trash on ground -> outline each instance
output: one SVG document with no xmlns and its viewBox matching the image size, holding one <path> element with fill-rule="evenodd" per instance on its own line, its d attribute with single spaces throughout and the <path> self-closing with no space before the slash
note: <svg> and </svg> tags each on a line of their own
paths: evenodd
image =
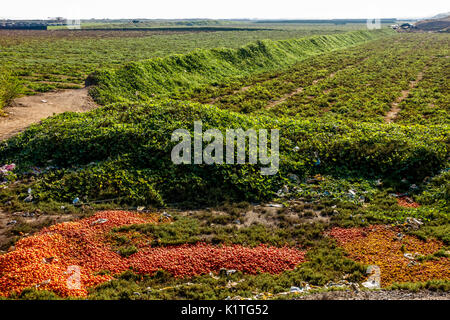
<svg viewBox="0 0 450 320">
<path fill-rule="evenodd" d="M 4 165 L 0 167 L 0 174 L 5 174 L 14 170 L 16 166 L 13 162 L 12 164 L 10 164 Z"/>
<path fill-rule="evenodd" d="M 363 283 L 362 282 L 362 286 L 363 286 L 368 289 L 380 289 L 380 284 L 378 283 L 374 280 L 370 281 L 367 281 Z"/>
<path fill-rule="evenodd" d="M 172 215 L 169 214 L 165 212 L 163 212 L 162 215 L 163 217 L 168 218 L 172 218 Z"/>
<path fill-rule="evenodd" d="M 98 219 L 93 222 L 92 221 L 92 225 L 99 224 L 103 224 L 107 222 L 108 220 L 109 219 L 100 218 Z"/>
<path fill-rule="evenodd" d="M 17 220 L 12 220 L 6 223 L 8 224 L 5 225 L 9 226 L 7 225 L 13 225 L 17 224 Z"/>
<path fill-rule="evenodd" d="M 420 228 L 423 224 L 423 222 L 419 219 L 408 217 L 405 222 L 406 226 L 410 229 L 416 230 Z"/>
</svg>

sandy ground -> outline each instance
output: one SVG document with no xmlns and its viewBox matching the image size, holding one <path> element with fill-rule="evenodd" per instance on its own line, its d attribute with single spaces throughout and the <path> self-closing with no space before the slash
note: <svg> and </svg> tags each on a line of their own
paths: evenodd
<svg viewBox="0 0 450 320">
<path fill-rule="evenodd" d="M 392 107 L 390 111 L 386 114 L 385 118 L 385 122 L 390 123 L 394 122 L 394 121 L 398 114 L 401 110 L 398 105 L 409 96 L 409 91 L 416 87 L 418 83 L 422 80 L 423 76 L 423 72 L 420 72 L 417 76 L 416 80 L 410 82 L 409 88 L 408 90 L 404 90 L 402 91 L 400 96 L 392 103 Z"/>
<path fill-rule="evenodd" d="M 50 92 L 32 96 L 28 96 L 16 99 L 11 106 L 4 109 L 4 112 L 8 115 L 5 117 L 0 117 L 0 141 L 7 139 L 26 129 L 30 125 L 38 122 L 53 115 L 69 111 L 76 112 L 84 112 L 92 109 L 97 106 L 88 94 L 88 88 L 83 89 L 65 90 L 54 92 Z"/>
</svg>

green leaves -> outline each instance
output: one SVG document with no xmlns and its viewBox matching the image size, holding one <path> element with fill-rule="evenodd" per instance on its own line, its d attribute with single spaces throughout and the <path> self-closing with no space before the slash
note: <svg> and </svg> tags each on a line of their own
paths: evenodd
<svg viewBox="0 0 450 320">
<path fill-rule="evenodd" d="M 19 96 L 23 91 L 23 87 L 21 81 L 10 71 L 4 68 L 0 68 L 0 114 L 1 116 L 2 108 L 11 103 L 13 99 Z"/>
<path fill-rule="evenodd" d="M 317 173 L 364 178 L 393 177 L 398 180 L 406 177 L 413 183 L 433 174 L 447 165 L 449 127 L 445 126 L 413 126 L 409 127 L 352 122 L 332 123 L 323 120 L 311 121 L 238 114 L 210 106 L 169 100 L 146 102 L 140 104 L 120 103 L 82 114 L 65 113 L 49 119 L 0 145 L 0 163 L 17 163 L 19 174 L 27 171 L 31 166 L 46 167 L 50 165 L 59 169 L 38 177 L 35 189 L 43 194 L 42 199 L 56 199 L 70 202 L 76 197 L 86 197 L 85 202 L 117 198 L 120 203 L 161 205 L 167 203 L 189 201 L 193 203 L 202 204 L 230 199 L 265 200 L 272 198 L 285 183 L 289 174 L 296 174 L 300 179 L 309 174 Z M 218 128 L 224 133 L 227 128 L 280 129 L 280 172 L 273 176 L 260 176 L 260 165 L 173 165 L 170 155 L 174 143 L 170 141 L 172 131 L 182 128 L 192 132 L 194 120 L 203 119 L 203 129 Z"/>
<path fill-rule="evenodd" d="M 137 101 L 137 97 L 141 100 L 146 98 L 161 97 L 177 97 L 182 91 L 184 96 L 191 96 L 202 87 L 214 85 L 235 79 L 241 79 L 245 77 L 269 71 L 279 70 L 290 66 L 311 56 L 365 42 L 391 34 L 390 30 L 377 30 L 375 31 L 357 31 L 334 35 L 319 36 L 279 41 L 266 40 L 248 44 L 238 49 L 224 49 L 196 50 L 184 55 L 176 55 L 137 62 L 132 62 L 115 71 L 107 70 L 99 71 L 92 77 L 95 81 L 88 81 L 97 85 L 92 90 L 93 95 L 99 103 L 104 104 L 127 100 Z M 263 91 L 258 94 L 269 95 L 271 93 Z M 247 106 L 248 111 L 253 111 L 251 106 Z"/>
</svg>

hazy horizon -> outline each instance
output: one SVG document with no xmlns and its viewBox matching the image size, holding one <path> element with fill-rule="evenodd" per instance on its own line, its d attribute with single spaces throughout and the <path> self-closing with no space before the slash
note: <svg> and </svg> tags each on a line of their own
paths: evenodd
<svg viewBox="0 0 450 320">
<path fill-rule="evenodd" d="M 54 17 L 63 17 L 71 19 L 166 19 L 213 19 L 222 20 L 245 19 L 260 20 L 283 19 L 289 20 L 314 19 L 357 19 L 380 18 L 425 18 L 449 11 L 447 0 L 431 0 L 426 2 L 410 1 L 401 1 L 393 2 L 389 0 L 367 1 L 350 0 L 338 1 L 327 0 L 309 1 L 281 0 L 274 1 L 270 0 L 248 1 L 235 0 L 221 1 L 193 0 L 189 1 L 173 0 L 167 0 L 156 5 L 149 2 L 143 3 L 137 0 L 129 0 L 126 5 L 115 4 L 105 0 L 79 0 L 75 2 L 63 2 L 55 0 L 27 1 L 17 1 L 4 4 L 0 13 L 0 19 L 46 19 Z"/>
</svg>

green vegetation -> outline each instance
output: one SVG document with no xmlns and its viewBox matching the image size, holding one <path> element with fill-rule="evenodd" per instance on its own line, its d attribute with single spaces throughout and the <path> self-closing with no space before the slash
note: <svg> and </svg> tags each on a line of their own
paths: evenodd
<svg viewBox="0 0 450 320">
<path fill-rule="evenodd" d="M 288 175 L 292 173 L 302 177 L 309 173 L 329 173 L 341 175 L 348 174 L 370 178 L 389 177 L 405 177 L 413 183 L 418 183 L 424 178 L 447 166 L 448 127 L 403 127 L 364 123 L 340 123 L 314 122 L 285 118 L 253 117 L 230 112 L 215 107 L 167 100 L 142 105 L 130 104 L 115 104 L 83 114 L 63 114 L 44 121 L 39 125 L 32 126 L 24 133 L 0 145 L 0 163 L 17 162 L 20 170 L 26 171 L 31 166 L 51 166 L 60 168 L 43 174 L 33 185 L 36 201 L 48 200 L 71 201 L 77 196 L 92 200 L 107 199 L 114 195 L 129 204 L 157 204 L 190 201 L 201 203 L 222 201 L 228 199 L 262 200 L 272 198 L 279 188 L 289 181 Z M 170 154 L 175 143 L 170 141 L 172 132 L 181 127 L 193 132 L 193 122 L 202 118 L 204 130 L 215 127 L 224 132 L 226 128 L 279 128 L 283 134 L 280 144 L 281 163 L 279 173 L 273 176 L 261 176 L 260 169 L 264 165 L 176 165 L 172 163 Z M 317 158 L 321 159 L 320 165 L 316 165 Z M 205 195 L 200 200 L 198 194 Z"/>
<path fill-rule="evenodd" d="M 171 56 L 164 58 L 130 63 L 116 71 L 110 70 L 98 72 L 91 76 L 86 82 L 97 85 L 90 91 L 94 98 L 102 104 L 127 100 L 137 100 L 161 95 L 179 98 L 187 98 L 206 85 L 219 85 L 243 77 L 272 70 L 285 68 L 309 57 L 324 52 L 346 47 L 378 38 L 391 33 L 387 30 L 357 31 L 343 34 L 316 36 L 303 39 L 279 41 L 275 42 L 268 40 L 260 41 L 235 50 L 227 49 L 197 50 L 188 54 Z"/>
<path fill-rule="evenodd" d="M 286 245 L 295 246 L 309 246 L 314 245 L 323 240 L 322 234 L 324 230 L 324 225 L 320 223 L 306 225 L 299 225 L 295 226 L 287 224 L 283 224 L 283 219 L 281 216 L 276 219 L 274 226 L 270 226 L 257 224 L 242 228 L 228 220 L 237 219 L 244 219 L 240 214 L 234 217 L 231 215 L 219 215 L 209 212 L 210 213 L 199 214 L 194 218 L 176 217 L 176 221 L 170 224 L 154 225 L 149 224 L 139 225 L 133 225 L 114 229 L 112 236 L 118 246 L 123 242 L 121 234 L 129 232 L 136 232 L 154 237 L 152 245 L 157 246 L 179 245 L 185 243 L 208 242 L 214 244 L 237 244 L 254 247 L 264 243 L 273 246 L 281 247 Z M 220 221 L 220 217 L 224 218 Z"/>
<path fill-rule="evenodd" d="M 60 30 L 42 31 L 18 31 L 0 30 L 0 67 L 5 67 L 16 72 L 24 83 L 26 87 L 26 95 L 58 89 L 78 88 L 82 87 L 87 76 L 100 68 L 119 68 L 125 63 L 176 54 L 184 54 L 196 49 L 206 49 L 222 47 L 229 48 L 237 48 L 254 41 L 266 39 L 277 40 L 298 38 L 315 35 L 341 33 L 346 31 L 364 29 L 364 25 L 333 26 L 321 25 L 307 25 L 290 27 L 275 27 L 263 26 L 269 30 L 247 31 L 203 31 L 199 29 L 185 31 L 176 29 L 137 31 L 130 30 L 122 31 L 91 31 L 87 30 L 79 31 Z"/>
<path fill-rule="evenodd" d="M 406 124 L 449 123 L 450 119 L 450 104 L 449 91 L 450 75 L 446 72 L 442 72 L 450 67 L 449 63 L 448 52 L 445 46 L 445 38 L 448 43 L 448 38 L 442 37 L 441 41 L 435 43 L 440 45 L 441 50 L 435 50 L 439 47 L 432 49 L 429 44 L 423 48 L 423 53 L 421 53 L 425 58 L 431 56 L 433 62 L 423 73 L 423 77 L 414 90 L 411 90 L 410 94 L 399 106 L 401 109 L 398 119 L 398 123 Z"/>
<path fill-rule="evenodd" d="M 441 291 L 448 292 L 450 289 L 450 281 L 446 280 L 432 280 L 434 281 L 423 282 L 413 283 L 409 283 L 395 284 L 390 287 L 391 290 L 407 290 L 415 292 L 425 289 L 433 291 Z"/>
<path fill-rule="evenodd" d="M 43 60 L 28 59 L 19 70 L 30 92 L 44 91 L 70 83 L 79 86 L 89 72 L 96 71 L 86 79 L 93 97 L 103 106 L 86 113 L 65 113 L 46 119 L 7 141 L 0 142 L 0 164 L 16 163 L 15 176 L 0 191 L 0 203 L 7 211 L 89 213 L 98 208 L 165 208 L 173 217 L 170 223 L 134 225 L 113 229 L 109 234 L 114 251 L 127 258 L 140 250 L 133 237 L 145 237 L 151 246 L 168 246 L 191 243 L 290 246 L 308 249 L 307 262 L 278 275 L 260 274 L 205 275 L 187 279 L 178 279 L 162 271 L 153 276 L 136 275 L 132 270 L 91 290 L 90 299 L 223 299 L 229 296 L 251 297 L 269 292 L 272 298 L 293 298 L 290 294 L 275 296 L 306 283 L 319 286 L 344 279 L 358 283 L 365 279 L 365 267 L 351 260 L 323 233 L 333 226 L 348 227 L 389 224 L 423 239 L 435 238 L 450 246 L 449 100 L 447 67 L 448 34 L 395 34 L 390 30 L 356 31 L 294 39 L 276 41 L 306 34 L 306 29 L 287 28 L 283 30 L 146 35 L 136 33 L 116 39 L 111 32 L 105 38 L 50 39 L 39 45 L 33 40 L 7 44 L 3 58 L 13 60 L 38 47 Z M 203 131 L 213 128 L 225 133 L 228 128 L 280 130 L 280 166 L 277 175 L 264 176 L 259 172 L 263 164 L 251 165 L 176 165 L 171 162 L 172 132 L 178 128 L 193 132 L 194 121 L 203 121 Z M 448 281 L 431 281 L 426 283 L 394 284 L 391 289 L 448 291 Z M 53 294 L 29 289 L 14 298 L 35 299 L 53 299 Z M 11 231 L 15 238 L 38 229 L 19 220 Z M 449 257 L 444 249 L 417 259 L 423 261 Z M 424 224 L 417 230 L 404 225 L 411 216 Z M 396 101 L 399 109 L 389 124 L 386 120 Z M 407 196 L 410 206 L 401 205 L 400 199 Z M 56 62 L 68 47 L 62 64 Z M 266 201 L 276 202 L 278 206 L 265 206 Z M 84 51 L 92 53 L 77 61 Z M 31 194 L 31 202 L 23 201 Z"/>
<path fill-rule="evenodd" d="M 449 39 L 446 35 L 404 35 L 395 37 L 395 41 L 379 40 L 347 49 L 312 57 L 301 62 L 283 72 L 277 71 L 251 77 L 240 83 L 227 85 L 223 87 L 208 87 L 193 95 L 195 100 L 205 103 L 213 103 L 223 108 L 246 113 L 266 114 L 279 117 L 280 115 L 313 119 L 322 118 L 332 121 L 350 119 L 374 122 L 384 122 L 386 114 L 391 110 L 393 102 L 407 93 L 410 94 L 400 104 L 401 110 L 395 122 L 414 124 L 448 124 L 448 92 L 446 75 L 440 72 L 447 62 L 445 56 L 445 45 Z M 417 104 L 425 105 L 432 102 L 432 112 L 422 111 L 417 115 Z M 411 88 L 411 83 L 418 80 L 421 74 L 423 78 L 416 87 Z M 428 100 L 422 100 L 421 96 L 426 96 Z M 426 40 L 426 45 L 421 45 Z"/>
<path fill-rule="evenodd" d="M 2 108 L 8 105 L 12 102 L 14 98 L 18 97 L 22 91 L 22 85 L 18 78 L 14 76 L 11 72 L 5 69 L 0 69 L 0 116 L 2 112 Z"/>
</svg>

